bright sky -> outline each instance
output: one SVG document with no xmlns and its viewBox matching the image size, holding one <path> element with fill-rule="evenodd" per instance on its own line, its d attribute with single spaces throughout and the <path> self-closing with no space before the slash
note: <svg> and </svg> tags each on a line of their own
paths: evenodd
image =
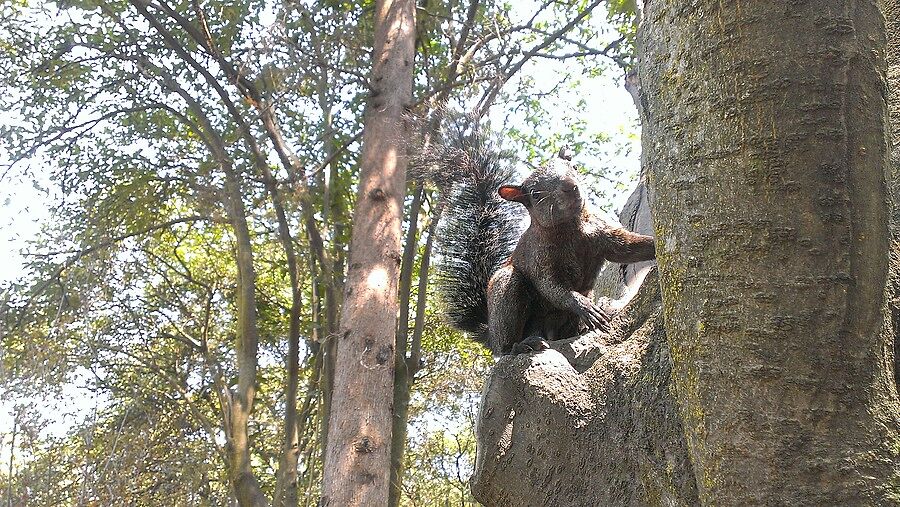
<svg viewBox="0 0 900 507">
<path fill-rule="evenodd" d="M 0 283 L 14 279 L 21 273 L 22 258 L 19 252 L 25 245 L 26 241 L 36 233 L 39 227 L 39 222 L 47 216 L 42 206 L 47 201 L 47 197 L 45 193 L 35 188 L 31 181 L 25 181 L 18 177 L 11 177 L 7 179 L 0 180 L 0 260 Z"/>
</svg>

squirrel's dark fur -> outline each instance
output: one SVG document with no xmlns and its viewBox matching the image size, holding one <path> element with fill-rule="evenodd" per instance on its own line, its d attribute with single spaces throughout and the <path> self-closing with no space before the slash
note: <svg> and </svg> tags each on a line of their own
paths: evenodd
<svg viewBox="0 0 900 507">
<path fill-rule="evenodd" d="M 428 178 L 436 182 L 445 196 L 444 218 L 438 231 L 438 249 L 441 253 L 441 261 L 436 276 L 437 286 L 445 307 L 445 314 L 451 325 L 458 329 L 472 333 L 477 340 L 487 344 L 487 285 L 491 276 L 510 256 L 521 234 L 525 214 L 521 207 L 503 199 L 497 193 L 497 188 L 511 182 L 514 172 L 507 155 L 496 149 L 485 131 L 467 132 L 463 129 L 452 131 L 442 131 L 443 138 L 417 157 L 416 162 L 417 167 L 428 167 Z"/>
<path fill-rule="evenodd" d="M 437 281 L 450 323 L 456 328 L 473 333 L 496 354 L 523 352 L 548 348 L 546 341 L 574 336 L 582 329 L 603 329 L 608 327 L 608 316 L 592 302 L 591 291 L 604 261 L 631 263 L 655 258 L 655 239 L 608 224 L 585 208 L 577 174 L 569 161 L 560 159 L 536 170 L 520 185 L 509 185 L 513 173 L 499 152 L 493 149 L 484 131 L 445 138 L 428 150 L 422 162 L 431 166 L 438 184 L 448 197 L 443 224 L 438 234 L 441 262 Z M 529 213 L 532 223 L 521 233 L 522 206 Z"/>
</svg>

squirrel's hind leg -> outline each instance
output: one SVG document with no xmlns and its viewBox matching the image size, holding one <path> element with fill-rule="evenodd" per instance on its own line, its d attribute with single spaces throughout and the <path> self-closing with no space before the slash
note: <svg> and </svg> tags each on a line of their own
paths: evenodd
<svg viewBox="0 0 900 507">
<path fill-rule="evenodd" d="M 508 263 L 496 271 L 490 279 L 487 292 L 488 314 L 488 346 L 496 356 L 512 351 L 515 344 L 522 341 L 524 328 L 529 315 L 529 309 L 533 296 L 527 277 Z"/>
<path fill-rule="evenodd" d="M 578 335 L 578 317 L 570 312 L 553 308 L 535 299 L 528 313 L 528 317 L 523 334 L 526 338 L 514 344 L 511 353 L 516 354 L 532 352 L 537 352 L 551 348 L 549 342 L 573 337 Z"/>
<path fill-rule="evenodd" d="M 543 351 L 550 348 L 548 341 L 537 335 L 531 335 L 523 340 L 514 344 L 511 349 L 511 354 L 518 354 Z"/>
</svg>

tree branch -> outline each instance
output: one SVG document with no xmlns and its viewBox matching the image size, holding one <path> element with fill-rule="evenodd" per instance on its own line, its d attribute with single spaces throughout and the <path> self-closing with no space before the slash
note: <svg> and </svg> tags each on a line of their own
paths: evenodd
<svg viewBox="0 0 900 507">
<path fill-rule="evenodd" d="M 484 93 L 476 109 L 479 118 L 484 116 L 487 112 L 503 85 L 529 61 L 529 60 L 556 41 L 585 18 L 598 6 L 604 1 L 602 0 L 595 0 L 587 6 L 576 16 L 562 27 L 549 35 L 545 40 L 523 54 L 522 58 L 508 68 L 502 75 L 497 77 L 497 82 Z"/>
</svg>

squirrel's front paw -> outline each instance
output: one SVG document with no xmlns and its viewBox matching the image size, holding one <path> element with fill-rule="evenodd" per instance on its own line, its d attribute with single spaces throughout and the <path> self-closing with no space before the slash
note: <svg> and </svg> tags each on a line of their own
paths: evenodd
<svg viewBox="0 0 900 507">
<path fill-rule="evenodd" d="M 596 330 L 607 331 L 610 329 L 609 322 L 609 318 L 603 310 L 587 297 L 578 295 L 582 297 L 577 298 L 578 306 L 576 312 L 581 322 L 586 330 Z"/>
</svg>

